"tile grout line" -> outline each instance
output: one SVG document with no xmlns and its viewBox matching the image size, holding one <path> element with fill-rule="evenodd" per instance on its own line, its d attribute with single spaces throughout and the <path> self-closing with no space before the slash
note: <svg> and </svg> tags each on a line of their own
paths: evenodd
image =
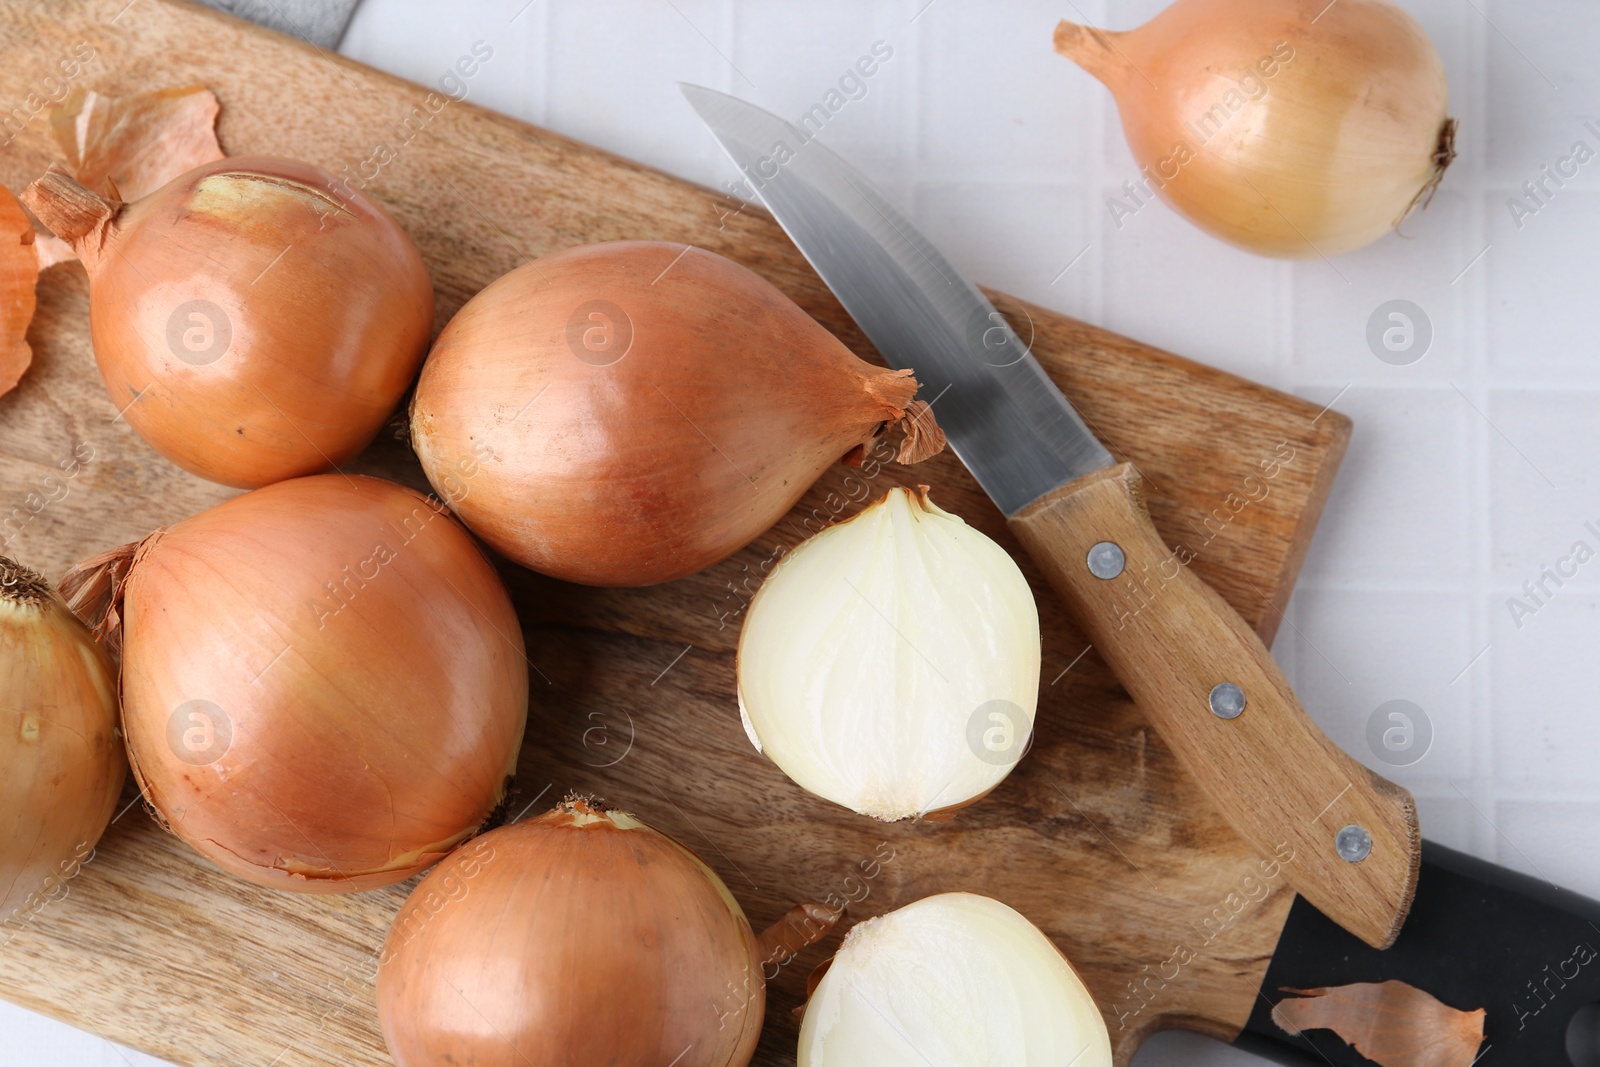
<svg viewBox="0 0 1600 1067">
<path fill-rule="evenodd" d="M 554 61 L 552 53 L 555 38 L 554 5 L 550 3 L 541 3 L 538 12 L 540 19 L 540 48 L 543 58 L 540 108 L 543 122 L 547 125 L 551 124 L 551 113 L 554 97 Z"/>
<path fill-rule="evenodd" d="M 923 191 L 913 175 L 920 175 L 927 148 L 922 104 L 928 51 L 928 24 L 919 14 L 926 9 L 926 0 L 906 0 L 900 7 L 900 15 L 908 20 L 907 24 L 911 31 L 907 46 L 912 54 L 910 84 L 907 92 L 901 98 L 907 119 L 903 127 L 912 131 L 908 146 L 905 138 L 901 138 L 900 171 L 908 181 L 914 198 L 914 206 L 920 208 Z"/>
<path fill-rule="evenodd" d="M 730 68 L 725 74 L 729 93 L 737 95 L 738 83 L 734 76 L 741 68 L 737 65 L 739 61 L 738 46 L 738 19 L 736 5 L 730 0 L 720 0 L 721 16 L 719 20 L 724 37 Z"/>
<path fill-rule="evenodd" d="M 1481 419 L 1473 419 L 1469 453 L 1472 472 L 1469 501 L 1472 508 L 1472 536 L 1471 600 L 1478 608 L 1472 612 L 1471 635 L 1472 649 L 1483 648 L 1491 641 L 1494 628 L 1492 606 L 1494 536 L 1491 428 Z M 1469 761 L 1474 776 L 1473 791 L 1482 795 L 1497 824 L 1499 800 L 1494 784 L 1496 777 L 1492 699 L 1496 654 L 1491 650 L 1471 674 L 1468 693 L 1472 739 Z M 1470 391 L 1488 411 L 1492 388 L 1487 280 L 1494 264 L 1488 264 L 1465 280 L 1471 288 L 1464 301 L 1463 315 Z M 1475 112 L 1479 144 L 1486 143 L 1486 81 L 1488 69 L 1488 41 L 1481 20 L 1468 20 L 1469 85 L 1468 104 Z M 1475 165 L 1466 171 L 1469 220 L 1458 240 L 1462 260 L 1488 241 L 1487 205 L 1483 167 Z M 1473 841 L 1478 847 L 1493 846 L 1495 856 L 1502 851 L 1493 829 L 1474 819 Z"/>
<path fill-rule="evenodd" d="M 1104 194 L 1103 186 L 1109 165 L 1107 150 L 1110 123 L 1116 112 L 1109 92 L 1095 92 L 1092 97 L 1090 129 L 1093 133 L 1089 154 L 1090 170 L 1084 177 L 1085 236 L 1103 251 L 1095 264 L 1092 284 L 1087 286 L 1086 301 L 1095 322 L 1102 323 L 1106 321 L 1108 277 L 1111 272 L 1108 255 L 1110 235 L 1107 231 L 1107 216 L 1099 207 L 1099 200 Z M 1107 21 L 1106 5 L 1102 4 L 1099 16 L 1103 26 Z"/>
</svg>

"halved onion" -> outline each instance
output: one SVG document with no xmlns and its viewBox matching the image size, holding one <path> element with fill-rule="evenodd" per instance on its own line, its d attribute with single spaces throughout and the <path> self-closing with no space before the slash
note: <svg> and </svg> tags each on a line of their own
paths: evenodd
<svg viewBox="0 0 1600 1067">
<path fill-rule="evenodd" d="M 739 641 L 737 673 L 740 711 L 750 740 L 803 788 L 864 814 L 889 821 L 959 808 L 989 792 L 1011 772 L 1030 741 L 1040 682 L 1040 624 L 1032 591 L 1016 563 L 998 544 L 932 502 L 926 489 L 896 488 L 849 520 L 823 530 L 787 555 L 757 592 L 747 611 Z"/>
<path fill-rule="evenodd" d="M 806 1004 L 799 1039 L 797 1067 L 1109 1067 L 1112 1062 L 1108 1030 L 1088 990 L 1066 958 L 1038 928 L 1013 909 L 987 896 L 950 892 L 929 897 L 852 927 Z"/>
</svg>

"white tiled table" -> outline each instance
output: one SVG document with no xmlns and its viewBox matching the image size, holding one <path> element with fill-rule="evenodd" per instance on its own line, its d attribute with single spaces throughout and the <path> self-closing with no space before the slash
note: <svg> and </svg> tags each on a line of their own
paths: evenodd
<svg viewBox="0 0 1600 1067">
<path fill-rule="evenodd" d="M 1356 418 L 1356 434 L 1275 651 L 1313 714 L 1339 743 L 1418 794 L 1427 836 L 1600 897 L 1600 581 L 1596 559 L 1517 626 L 1506 601 L 1581 538 L 1600 552 L 1600 473 L 1600 271 L 1600 161 L 1592 162 L 1518 229 L 1506 198 L 1582 139 L 1600 148 L 1584 121 L 1600 116 L 1600 6 L 1592 0 L 1403 0 L 1437 42 L 1449 71 L 1461 153 L 1433 206 L 1396 236 L 1336 261 L 1282 262 L 1252 257 L 1211 240 L 1156 203 L 1115 226 L 1105 199 L 1136 172 L 1105 90 L 1050 49 L 1051 28 L 1060 16 L 1128 29 L 1160 9 L 1161 0 L 920 0 L 733 3 L 729 0 L 453 0 L 364 0 L 340 50 L 364 62 L 431 84 L 480 39 L 495 53 L 469 85 L 472 100 L 711 185 L 733 172 L 674 88 L 679 79 L 733 91 L 788 116 L 806 111 L 878 40 L 894 55 L 827 127 L 823 138 L 875 177 L 972 277 L 1074 315 L 1337 407 Z M 0 1067 L 154 1065 L 156 1061 L 0 1003 Z M 1400 297 L 1421 305 L 1435 330 L 1430 352 L 1409 367 L 1381 363 L 1365 344 L 1366 321 L 1379 304 Z M 1411 766 L 1389 766 L 1366 741 L 1369 716 L 1393 698 L 1420 705 L 1434 728 L 1432 750 Z M 1253 1064 L 1254 1058 L 1200 1039 L 1166 1034 L 1140 1055 L 1139 1066 Z"/>
</svg>

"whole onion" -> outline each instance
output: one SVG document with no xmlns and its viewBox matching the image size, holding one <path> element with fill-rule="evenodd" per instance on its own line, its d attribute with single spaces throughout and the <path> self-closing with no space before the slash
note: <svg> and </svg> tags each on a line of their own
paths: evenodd
<svg viewBox="0 0 1600 1067">
<path fill-rule="evenodd" d="M 113 403 L 160 454 L 202 478 L 246 488 L 328 469 L 353 457 L 376 435 L 406 390 L 427 347 L 433 316 L 432 286 L 420 255 L 405 232 L 376 204 L 309 164 L 271 158 L 226 158 L 192 169 L 144 198 L 127 204 L 94 194 L 63 173 L 53 172 L 31 185 L 22 198 L 57 235 L 73 245 L 91 278 L 91 330 L 96 359 Z"/>
<path fill-rule="evenodd" d="M 477 830 L 500 802 L 517 762 L 527 705 L 527 662 L 517 618 L 498 575 L 466 532 L 440 506 L 411 490 L 374 478 L 322 475 L 290 480 L 246 494 L 76 568 L 64 583 L 81 611 L 108 619 L 108 636 L 121 642 L 124 713 L 131 763 L 146 798 L 179 836 L 226 870 L 260 885 L 305 892 L 353 891 L 398 882 L 434 863 Z"/>
<path fill-rule="evenodd" d="M 382 952 L 377 981 L 378 1012 L 388 1048 L 398 1067 L 522 1067 L 529 1064 L 575 1067 L 745 1067 L 759 1039 L 766 1003 L 758 942 L 740 907 L 719 877 L 685 847 L 629 815 L 571 797 L 550 813 L 491 831 L 445 860 L 420 883 L 394 921 Z"/>
<path fill-rule="evenodd" d="M 39 575 L 0 555 L 0 923 L 20 910 L 43 903 L 87 860 L 111 817 L 125 778 L 126 764 L 119 735 L 115 669 L 103 649 Z"/>
<path fill-rule="evenodd" d="M 498 551 L 531 568 L 569 581 L 608 586 L 651 585 L 693 573 L 725 558 L 775 523 L 831 463 L 850 457 L 892 423 L 909 430 L 902 463 L 933 454 L 943 443 L 908 373 L 867 365 L 769 283 L 740 265 L 702 249 L 654 242 L 615 242 L 568 249 L 526 264 L 495 281 L 465 305 L 441 334 L 425 365 L 411 409 L 412 442 L 434 487 L 462 458 L 485 454 L 482 472 L 455 508 L 470 528 Z"/>
<path fill-rule="evenodd" d="M 1251 251 L 1286 257 L 1328 256 L 1363 246 L 1390 231 L 1431 194 L 1454 156 L 1455 121 L 1448 117 L 1445 67 L 1423 29 L 1404 9 L 1386 0 L 1177 0 L 1154 18 L 1130 32 L 1113 32 L 1062 22 L 1055 31 L 1055 47 L 1110 88 L 1141 175 L 1107 203 L 1119 229 L 1155 193 L 1202 229 Z"/>
</svg>

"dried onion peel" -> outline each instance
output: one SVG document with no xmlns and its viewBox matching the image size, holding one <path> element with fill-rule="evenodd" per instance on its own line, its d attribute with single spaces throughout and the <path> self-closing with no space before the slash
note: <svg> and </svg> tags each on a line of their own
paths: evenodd
<svg viewBox="0 0 1600 1067">
<path fill-rule="evenodd" d="M 89 189 L 129 202 L 141 199 L 189 170 L 225 157 L 214 132 L 220 107 L 214 93 L 199 84 L 119 97 L 108 96 L 78 85 L 50 115 L 50 130 L 77 181 Z"/>
<path fill-rule="evenodd" d="M 1019 913 L 997 900 L 965 892 L 931 896 L 852 927 L 804 1008 L 798 1048 L 798 1067 L 1060 1067 L 1110 1067 L 1112 1061 L 1108 1031 L 1097 1007 L 1076 971 L 1045 934 Z"/>
<path fill-rule="evenodd" d="M 25 337 L 36 308 L 36 284 L 41 264 L 35 244 L 35 230 L 21 204 L 9 190 L 0 185 L 0 397 L 15 387 L 32 362 L 32 349 Z"/>
<path fill-rule="evenodd" d="M 422 371 L 410 414 L 412 443 L 436 489 L 461 460 L 485 453 L 484 468 L 455 507 L 469 527 L 496 550 L 529 567 L 568 581 L 607 586 L 644 586 L 692 574 L 729 556 L 779 520 L 829 465 L 854 453 L 892 423 L 910 431 L 900 459 L 913 462 L 943 445 L 908 372 L 867 365 L 767 281 L 742 266 L 699 248 L 653 242 L 613 242 L 570 249 L 537 259 L 501 277 L 467 303 L 441 334 Z"/>
<path fill-rule="evenodd" d="M 1480 1059 L 1478 1051 L 1484 1040 L 1486 1011 L 1481 1008 L 1469 1011 L 1452 1008 L 1425 991 L 1397 979 L 1377 983 L 1354 983 L 1342 986 L 1307 989 L 1284 988 L 1285 992 L 1300 995 L 1286 998 L 1272 1007 L 1272 1020 L 1292 1036 L 1313 1029 L 1329 1029 L 1367 1059 L 1383 1067 L 1470 1067 Z"/>
<path fill-rule="evenodd" d="M 810 538 L 781 561 L 750 603 L 740 636 L 737 670 L 740 709 L 751 741 L 803 788 L 866 815 L 891 820 L 954 809 L 985 795 L 1011 772 L 1030 738 L 1040 683 L 1040 625 L 1033 593 L 1014 560 L 990 538 L 933 504 L 926 491 L 896 488 L 855 516 Z"/>
<path fill-rule="evenodd" d="M 1433 192 L 1454 155 L 1455 122 L 1448 117 L 1447 82 L 1442 62 L 1423 28 L 1391 0 L 1177 0 L 1150 21 L 1131 31 L 1113 32 L 1062 22 L 1055 32 L 1055 47 L 1105 84 L 1117 101 L 1126 137 L 1147 186 L 1122 208 L 1136 211 L 1151 188 L 1200 228 L 1248 250 L 1281 257 L 1327 256 L 1364 246 L 1391 230 Z"/>
<path fill-rule="evenodd" d="M 718 876 L 686 847 L 627 814 L 571 797 L 550 813 L 494 830 L 444 861 L 420 883 L 397 916 L 385 943 L 377 980 L 378 1012 L 386 1042 L 398 1067 L 522 1067 L 526 1065 L 677 1067 L 745 1067 L 753 1053 L 763 1025 L 765 995 L 758 942 L 739 905 Z"/>
<path fill-rule="evenodd" d="M 253 487 L 338 466 L 370 442 L 399 402 L 426 350 L 433 314 L 432 286 L 419 253 L 402 229 L 379 206 L 359 193 L 333 194 L 334 178 L 307 164 L 268 158 L 228 158 L 191 170 L 145 198 L 125 204 L 95 194 L 57 171 L 30 185 L 22 199 L 57 235 L 72 244 L 90 275 L 91 331 L 96 358 L 112 401 L 139 433 L 169 460 L 204 478 L 232 486 Z"/>
<path fill-rule="evenodd" d="M 108 656 L 41 577 L 0 555 L 0 923 L 21 909 L 41 904 L 86 861 L 110 819 L 125 779 L 126 765 L 119 731 L 115 670 Z"/>
<path fill-rule="evenodd" d="M 175 833 L 221 867 L 259 885 L 304 892 L 343 892 L 396 883 L 426 868 L 474 833 L 501 801 L 517 761 L 526 714 L 528 669 L 517 619 L 501 579 L 466 532 L 449 515 L 414 491 L 374 478 L 321 475 L 284 482 L 245 494 L 73 570 L 62 585 L 79 612 L 110 620 L 122 652 L 122 690 L 129 754 L 144 795 Z"/>
</svg>

